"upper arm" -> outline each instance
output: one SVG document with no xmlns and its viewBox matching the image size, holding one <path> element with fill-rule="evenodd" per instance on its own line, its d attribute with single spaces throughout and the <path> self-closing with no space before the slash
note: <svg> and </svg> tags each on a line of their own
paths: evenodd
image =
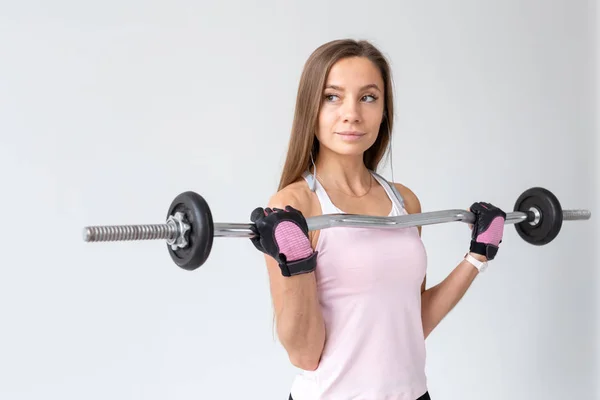
<svg viewBox="0 0 600 400">
<path fill-rule="evenodd" d="M 404 200 L 405 206 L 406 211 L 410 214 L 417 214 L 422 212 L 421 204 L 419 199 L 413 191 L 407 187 L 398 183 L 394 183 L 396 187 L 402 196 Z M 421 292 L 424 292 L 426 288 L 426 277 L 425 277 L 421 286 Z M 421 237 L 422 226 L 417 226 L 418 232 Z"/>
</svg>

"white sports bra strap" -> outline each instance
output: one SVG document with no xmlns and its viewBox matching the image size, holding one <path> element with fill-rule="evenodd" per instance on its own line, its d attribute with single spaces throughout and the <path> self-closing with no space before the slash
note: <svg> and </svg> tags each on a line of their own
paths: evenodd
<svg viewBox="0 0 600 400">
<path fill-rule="evenodd" d="M 304 171 L 303 176 L 312 192 L 315 192 L 319 200 L 323 214 L 330 214 L 345 213 L 335 206 L 325 190 L 318 180 L 308 171 Z M 378 174 L 373 171 L 370 171 L 375 178 L 382 186 L 392 202 L 397 213 L 401 213 L 404 208 L 404 202 L 403 198 L 395 186 Z"/>
<path fill-rule="evenodd" d="M 331 200 L 323 187 L 313 174 L 306 170 L 303 174 L 304 179 L 306 180 L 311 191 L 315 192 L 319 200 L 321 208 L 322 214 L 338 214 L 343 212 L 336 207 Z"/>
<path fill-rule="evenodd" d="M 380 175 L 372 171 L 373 175 L 383 187 L 390 198 L 400 212 L 404 207 L 404 200 L 402 196 L 399 192 L 395 185 L 391 183 L 384 178 Z"/>
</svg>

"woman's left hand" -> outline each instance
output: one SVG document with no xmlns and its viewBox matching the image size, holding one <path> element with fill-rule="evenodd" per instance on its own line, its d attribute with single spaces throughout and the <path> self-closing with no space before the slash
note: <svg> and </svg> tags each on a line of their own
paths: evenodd
<svg viewBox="0 0 600 400">
<path fill-rule="evenodd" d="M 493 260 L 498 252 L 499 245 L 502 241 L 506 216 L 505 212 L 489 203 L 483 202 L 477 202 L 472 204 L 468 210 L 475 215 L 475 220 L 474 224 L 470 226 L 472 230 L 471 239 L 470 252 L 485 256 L 489 260 Z"/>
</svg>

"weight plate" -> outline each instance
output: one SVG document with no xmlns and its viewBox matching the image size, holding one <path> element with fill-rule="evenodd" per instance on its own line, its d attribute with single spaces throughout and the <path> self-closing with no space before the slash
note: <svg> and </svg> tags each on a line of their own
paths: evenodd
<svg viewBox="0 0 600 400">
<path fill-rule="evenodd" d="M 514 225 L 520 237 L 530 244 L 541 246 L 549 243 L 556 238 L 561 229 L 563 220 L 562 208 L 556 196 L 548 190 L 540 187 L 534 187 L 527 190 L 521 194 L 515 203 L 513 211 L 528 212 L 533 208 L 537 209 L 541 215 L 536 225 L 531 224 L 529 219 Z"/>
<path fill-rule="evenodd" d="M 211 252 L 214 236 L 214 228 L 212 216 L 209 206 L 203 197 L 196 193 L 191 191 L 187 191 L 178 195 L 172 202 L 168 210 L 167 218 L 174 216 L 178 211 L 184 214 L 186 223 L 191 226 L 186 236 L 188 243 L 186 247 L 173 250 L 170 245 L 166 245 L 170 255 L 175 264 L 184 269 L 190 271 L 199 268 L 207 259 Z"/>
</svg>

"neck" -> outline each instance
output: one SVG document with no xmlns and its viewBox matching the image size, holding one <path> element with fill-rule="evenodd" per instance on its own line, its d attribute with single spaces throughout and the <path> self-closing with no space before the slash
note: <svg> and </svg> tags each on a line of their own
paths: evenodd
<svg viewBox="0 0 600 400">
<path fill-rule="evenodd" d="M 326 189 L 338 190 L 356 195 L 362 194 L 369 190 L 372 184 L 371 180 L 372 178 L 371 174 L 364 163 L 362 154 L 349 156 L 337 154 L 330 152 L 326 149 L 321 148 L 315 161 L 317 178 Z"/>
</svg>

